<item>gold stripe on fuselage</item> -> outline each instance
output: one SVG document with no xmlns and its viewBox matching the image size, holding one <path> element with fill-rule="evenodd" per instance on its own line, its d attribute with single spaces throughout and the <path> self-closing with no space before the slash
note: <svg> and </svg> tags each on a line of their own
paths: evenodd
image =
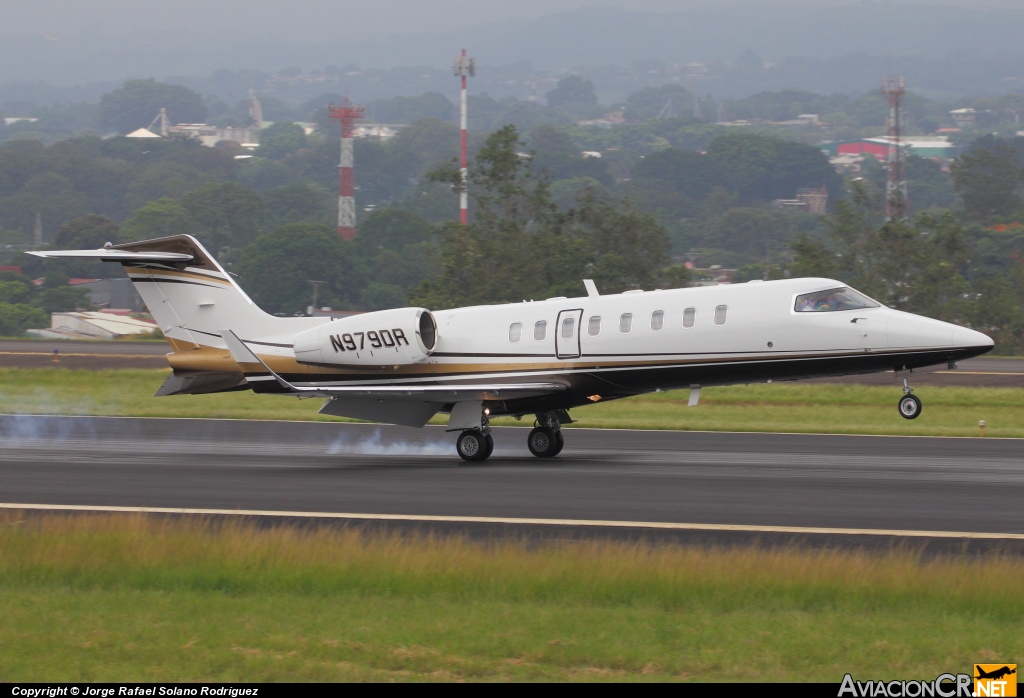
<svg viewBox="0 0 1024 698">
<path fill-rule="evenodd" d="M 754 355 L 727 357 L 702 356 L 689 358 L 638 359 L 622 359 L 596 362 L 592 360 L 564 360 L 537 362 L 439 362 L 402 365 L 368 366 L 364 367 L 339 365 L 335 367 L 315 366 L 298 363 L 293 357 L 258 354 L 261 361 L 277 374 L 300 375 L 313 382 L 317 379 L 364 378 L 370 380 L 383 378 L 396 379 L 428 378 L 432 376 L 457 377 L 471 377 L 475 375 L 501 373 L 574 372 L 597 371 L 612 369 L 645 369 L 716 364 L 756 362 L 772 360 L 824 359 L 859 356 L 864 354 L 838 352 L 828 354 Z M 202 346 L 197 349 L 178 350 L 167 355 L 168 363 L 174 369 L 237 372 L 242 370 L 227 349 Z"/>
<path fill-rule="evenodd" d="M 206 281 L 231 286 L 230 280 L 197 272 L 160 269 L 156 268 L 129 267 L 125 267 L 126 273 L 130 274 L 148 275 L 160 277 L 175 278 Z"/>
</svg>

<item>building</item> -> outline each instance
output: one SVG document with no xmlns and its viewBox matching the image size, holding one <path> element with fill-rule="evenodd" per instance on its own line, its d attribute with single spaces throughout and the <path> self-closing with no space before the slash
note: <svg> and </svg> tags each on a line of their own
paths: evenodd
<svg viewBox="0 0 1024 698">
<path fill-rule="evenodd" d="M 159 328 L 152 322 L 121 315 L 99 311 L 65 312 L 51 314 L 51 328 L 28 330 L 28 334 L 45 338 L 90 339 L 101 339 L 110 340 L 130 336 L 153 333 Z"/>
<path fill-rule="evenodd" d="M 871 155 L 881 162 L 887 162 L 890 141 L 888 136 L 879 136 L 848 141 L 825 143 L 818 146 L 831 158 L 847 155 Z M 912 154 L 926 158 L 951 159 L 957 156 L 959 151 L 956 145 L 949 142 L 947 136 L 920 136 L 901 139 L 902 145 Z"/>
<path fill-rule="evenodd" d="M 125 278 L 115 278 L 113 279 L 70 279 L 68 284 L 74 287 L 85 290 L 92 304 L 101 308 L 110 309 L 119 309 L 131 311 L 140 311 L 144 310 L 144 304 L 131 279 Z"/>
<path fill-rule="evenodd" d="M 258 143 L 258 132 L 255 128 L 249 127 L 238 128 L 234 127 L 227 127 L 221 128 L 204 124 L 177 124 L 168 128 L 169 134 L 189 137 L 200 141 L 204 146 L 211 147 L 222 141 L 233 141 L 239 143 Z"/>
</svg>

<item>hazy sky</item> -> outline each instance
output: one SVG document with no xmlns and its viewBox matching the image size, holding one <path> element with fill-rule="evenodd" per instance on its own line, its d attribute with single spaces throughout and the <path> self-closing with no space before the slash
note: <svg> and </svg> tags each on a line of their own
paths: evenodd
<svg viewBox="0 0 1024 698">
<path fill-rule="evenodd" d="M 120 34 L 156 29 L 169 30 L 197 29 L 204 33 L 243 32 L 289 39 L 323 40 L 335 36 L 348 40 L 373 39 L 400 34 L 458 28 L 496 21 L 537 18 L 557 12 L 595 6 L 659 12 L 681 12 L 692 6 L 736 5 L 740 12 L 743 5 L 802 4 L 863 5 L 869 12 L 888 3 L 928 5 L 1009 6 L 1019 5 L 1020 0 L 889 0 L 814 0 L 676 0 L 269 0 L 176 0 L 164 3 L 147 3 L 134 0 L 0 0 L 0 34 L 34 34 L 58 38 L 98 32 Z"/>
</svg>

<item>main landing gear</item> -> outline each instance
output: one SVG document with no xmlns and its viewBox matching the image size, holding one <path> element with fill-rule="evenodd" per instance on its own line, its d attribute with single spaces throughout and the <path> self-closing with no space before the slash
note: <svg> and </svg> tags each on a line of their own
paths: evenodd
<svg viewBox="0 0 1024 698">
<path fill-rule="evenodd" d="M 561 422 L 557 413 L 545 413 L 537 415 L 536 425 L 527 436 L 527 444 L 530 451 L 535 457 L 546 458 L 554 457 L 560 453 L 564 445 L 564 439 L 560 429 Z"/>
<path fill-rule="evenodd" d="M 550 458 L 559 454 L 564 446 L 564 440 L 560 427 L 562 423 L 570 423 L 571 421 L 566 410 L 538 414 L 535 426 L 530 432 L 527 438 L 527 445 L 532 455 L 542 458 Z M 480 462 L 489 458 L 493 451 L 494 444 L 489 423 L 488 413 L 486 409 L 480 418 L 480 428 L 464 429 L 457 438 L 456 447 L 459 456 L 464 460 L 470 462 Z"/>
<path fill-rule="evenodd" d="M 489 411 L 485 409 L 481 416 L 479 428 L 462 431 L 458 437 L 456 443 L 457 452 L 462 459 L 471 462 L 483 461 L 490 457 L 494 448 L 494 443 L 489 424 Z"/>
<path fill-rule="evenodd" d="M 913 395 L 906 378 L 903 378 L 903 386 L 904 396 L 899 399 L 898 406 L 898 411 L 902 417 L 909 420 L 917 418 L 921 414 L 922 408 L 922 402 L 917 396 Z"/>
</svg>

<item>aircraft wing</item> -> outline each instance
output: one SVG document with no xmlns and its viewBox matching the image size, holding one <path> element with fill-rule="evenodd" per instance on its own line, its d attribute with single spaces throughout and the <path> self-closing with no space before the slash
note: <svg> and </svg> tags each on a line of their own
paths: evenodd
<svg viewBox="0 0 1024 698">
<path fill-rule="evenodd" d="M 397 401 L 408 400 L 447 403 L 477 400 L 504 400 L 538 396 L 566 390 L 567 386 L 559 383 L 449 383 L 445 385 L 297 386 L 285 380 L 266 365 L 230 330 L 222 330 L 221 335 L 235 360 L 242 368 L 248 382 L 252 384 L 275 382 L 286 391 L 315 397 L 358 398 L 377 398 Z"/>
</svg>

